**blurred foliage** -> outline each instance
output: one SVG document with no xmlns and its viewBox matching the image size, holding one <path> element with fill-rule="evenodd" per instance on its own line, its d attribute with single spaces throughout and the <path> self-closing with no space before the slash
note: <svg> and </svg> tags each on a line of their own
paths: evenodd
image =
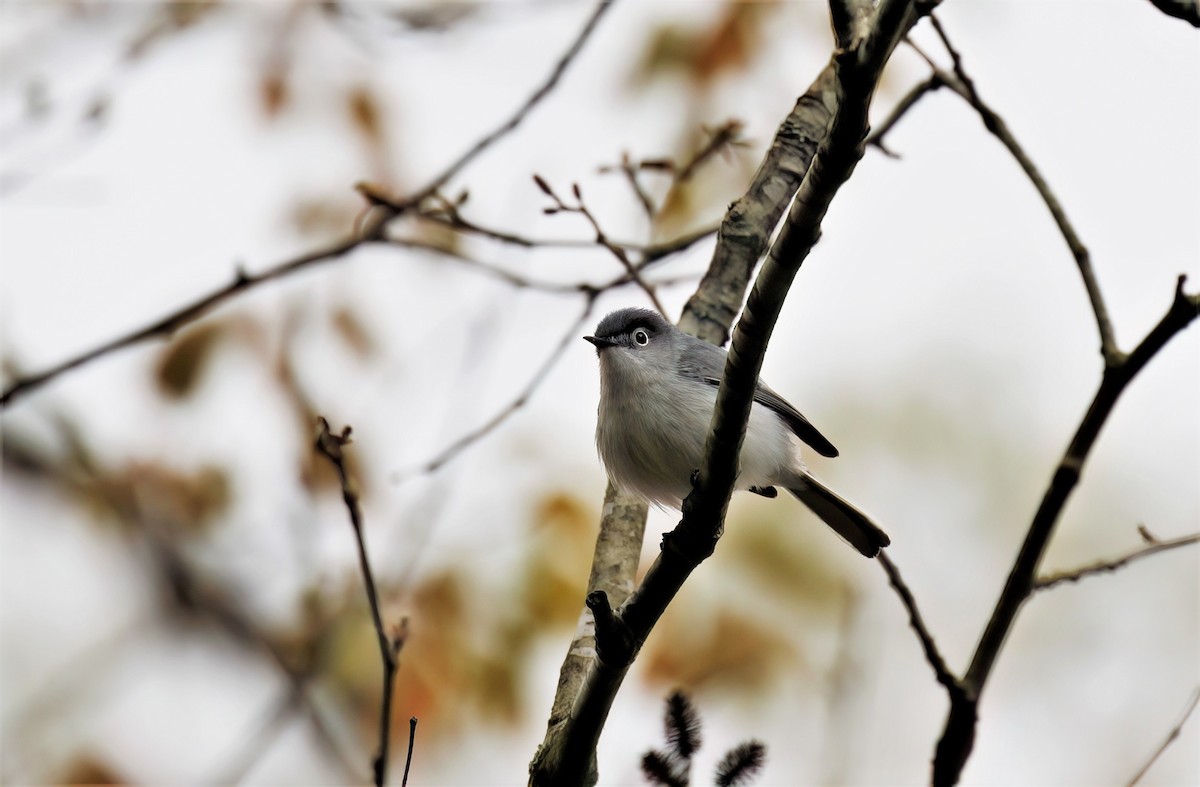
<svg viewBox="0 0 1200 787">
<path fill-rule="evenodd" d="M 679 75 L 703 89 L 720 77 L 744 69 L 758 50 L 765 30 L 778 10 L 778 3 L 767 0 L 760 2 L 743 2 L 739 0 L 727 0 L 711 26 L 707 28 L 696 30 L 681 26 L 678 22 L 666 23 L 648 36 L 645 49 L 631 76 L 630 86 L 641 88 L 651 81 L 671 75 Z"/>
<path fill-rule="evenodd" d="M 257 319 L 242 314 L 202 321 L 181 331 L 159 352 L 154 373 L 155 380 L 161 392 L 171 398 L 183 398 L 194 393 L 208 368 L 215 353 L 222 343 L 231 341 L 240 346 L 260 346 L 263 338 L 263 329 Z"/>
<path fill-rule="evenodd" d="M 112 764 L 93 754 L 83 753 L 68 762 L 55 781 L 60 784 L 73 785 L 119 785 L 129 783 Z"/>
<path fill-rule="evenodd" d="M 741 693 L 760 694 L 771 692 L 780 678 L 802 672 L 813 660 L 804 650 L 822 632 L 837 633 L 848 606 L 857 602 L 835 560 L 831 560 L 820 539 L 829 540 L 831 548 L 839 548 L 812 516 L 786 496 L 783 500 L 751 501 L 733 508 L 721 547 L 683 594 L 669 607 L 643 649 L 640 659 L 645 679 L 655 686 L 681 685 L 690 687 L 717 686 Z"/>
<path fill-rule="evenodd" d="M 521 574 L 518 592 L 530 629 L 543 630 L 556 626 L 574 625 L 582 609 L 592 555 L 598 528 L 598 516 L 594 506 L 586 505 L 576 497 L 564 492 L 553 492 L 542 499 L 537 505 L 531 528 L 531 541 L 525 567 Z"/>
</svg>

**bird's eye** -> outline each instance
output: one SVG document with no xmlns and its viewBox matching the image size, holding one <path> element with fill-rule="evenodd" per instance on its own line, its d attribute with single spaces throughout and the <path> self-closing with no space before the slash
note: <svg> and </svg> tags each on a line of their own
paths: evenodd
<svg viewBox="0 0 1200 787">
<path fill-rule="evenodd" d="M 649 342 L 649 337 L 647 332 L 642 329 L 638 329 L 633 332 L 633 341 L 639 346 L 646 346 Z"/>
</svg>

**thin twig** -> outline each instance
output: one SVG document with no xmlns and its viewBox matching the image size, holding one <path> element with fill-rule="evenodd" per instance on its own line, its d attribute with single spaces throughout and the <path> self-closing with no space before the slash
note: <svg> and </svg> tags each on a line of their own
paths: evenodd
<svg viewBox="0 0 1200 787">
<path fill-rule="evenodd" d="M 584 294 L 615 285 L 611 284 L 599 288 L 586 283 L 556 282 L 530 277 L 474 258 L 439 243 L 417 239 L 396 237 L 389 240 L 390 244 L 401 248 L 414 249 L 431 252 L 442 256 L 472 270 L 477 271 L 519 289 L 526 289 L 555 294 Z"/>
<path fill-rule="evenodd" d="M 562 213 L 580 214 L 591 226 L 595 234 L 595 242 L 609 250 L 625 269 L 627 276 L 640 287 L 660 314 L 667 315 L 653 287 L 641 277 L 637 266 L 633 264 L 624 248 L 610 241 L 583 200 L 581 188 L 578 184 L 573 184 L 572 189 L 574 204 L 568 203 L 561 198 L 544 179 L 535 174 L 533 180 L 540 190 L 553 201 L 554 205 L 543 209 L 544 214 L 551 215 Z"/>
<path fill-rule="evenodd" d="M 481 225 L 462 216 L 457 207 L 448 202 L 440 195 L 434 195 L 429 199 L 443 201 L 431 207 L 422 206 L 414 216 L 466 233 L 525 248 L 549 248 L 582 249 L 597 246 L 595 239 L 538 239 Z M 623 249 L 628 253 L 639 255 L 641 260 L 636 265 L 639 271 L 654 262 L 684 251 L 703 239 L 716 234 L 718 227 L 710 226 L 673 239 L 646 245 L 609 239 L 610 243 Z"/>
<path fill-rule="evenodd" d="M 1093 310 L 1101 342 L 1101 353 L 1107 367 L 1113 366 L 1122 360 L 1112 324 L 1090 258 L 1090 252 L 1080 239 L 1058 199 L 1039 170 L 1009 129 L 1003 118 L 981 99 L 973 81 L 964 69 L 961 56 L 951 43 L 939 21 L 931 14 L 930 19 L 938 35 L 953 60 L 954 77 L 941 71 L 926 54 L 910 41 L 910 45 L 926 60 L 945 84 L 966 100 L 980 116 L 987 130 L 999 139 L 1011 153 L 1035 187 L 1052 216 L 1076 262 Z"/>
<path fill-rule="evenodd" d="M 1163 753 L 1179 736 L 1183 727 L 1200 702 L 1200 686 L 1193 690 L 1187 705 L 1176 723 L 1163 742 L 1129 782 L 1127 787 L 1133 787 L 1143 778 L 1146 773 Z"/>
<path fill-rule="evenodd" d="M 249 274 L 239 269 L 229 284 L 205 295 L 149 325 L 112 340 L 41 372 L 19 378 L 0 395 L 0 409 L 62 374 L 115 351 L 157 337 L 169 336 L 182 327 L 200 318 L 220 304 L 240 293 L 262 283 L 285 277 L 306 268 L 338 259 L 364 244 L 378 239 L 382 226 L 378 223 L 370 226 L 365 234 L 348 237 L 332 245 L 277 264 L 258 274 Z"/>
<path fill-rule="evenodd" d="M 928 78 L 912 88 L 895 106 L 883 122 L 869 134 L 866 140 L 866 144 L 875 147 L 888 157 L 897 159 L 901 157 L 885 145 L 884 140 L 886 136 L 897 124 L 917 103 L 924 96 L 941 88 L 945 84 L 936 72 Z"/>
<path fill-rule="evenodd" d="M 589 293 L 580 315 L 571 325 L 526 385 L 513 400 L 497 412 L 486 422 L 441 450 L 430 459 L 406 470 L 391 475 L 391 482 L 398 484 L 404 483 L 414 477 L 435 472 L 458 456 L 461 452 L 489 434 L 527 404 L 532 395 L 557 364 L 591 314 L 598 293 Z"/>
<path fill-rule="evenodd" d="M 316 250 L 279 264 L 257 275 L 249 275 L 239 269 L 230 284 L 198 299 L 152 324 L 110 341 L 38 373 L 18 378 L 0 396 L 0 410 L 20 396 L 35 390 L 56 377 L 115 351 L 155 337 L 166 336 L 202 316 L 219 304 L 245 290 L 268 281 L 283 277 L 308 266 L 338 259 L 364 243 L 381 239 L 384 228 L 391 220 L 410 211 L 434 193 L 486 149 L 516 128 L 529 112 L 553 90 L 611 4 L 611 0 L 604 0 L 597 7 L 575 40 L 556 64 L 549 77 L 509 119 L 474 145 L 414 195 L 402 200 L 391 198 L 365 184 L 358 190 L 373 204 L 387 209 L 369 218 L 369 226 L 328 247 Z"/>
<path fill-rule="evenodd" d="M 908 613 L 911 627 L 919 639 L 927 661 L 934 671 L 937 681 L 952 693 L 962 691 L 961 681 L 949 669 L 920 613 L 910 589 L 902 578 L 898 570 L 887 555 L 887 550 L 882 550 L 877 558 L 888 577 L 889 583 L 896 592 Z"/>
<path fill-rule="evenodd" d="M 379 746 L 372 764 L 376 787 L 382 787 L 386 777 L 390 736 L 391 705 L 394 692 L 394 678 L 399 662 L 399 653 L 407 636 L 407 619 L 402 619 L 396 631 L 390 635 L 386 630 L 382 618 L 377 590 L 367 553 L 358 494 L 348 475 L 342 450 L 351 440 L 351 428 L 347 425 L 338 435 L 331 432 L 327 419 L 320 417 L 318 423 L 318 431 L 315 441 L 316 450 L 328 459 L 337 471 L 341 485 L 343 500 L 347 508 L 357 544 L 359 561 L 373 622 L 376 630 L 383 668 L 383 683 L 379 729 Z"/>
<path fill-rule="evenodd" d="M 1114 572 L 1130 563 L 1155 554 L 1185 546 L 1200 543 L 1200 533 L 1174 539 L 1155 542 L 1111 560 L 1101 561 L 1071 570 L 1052 573 L 1039 578 L 1034 582 L 1034 592 L 1046 590 L 1063 583 L 1076 582 L 1086 577 L 1100 573 L 1109 573 Z"/>
<path fill-rule="evenodd" d="M 707 142 L 690 157 L 674 174 L 674 186 L 683 183 L 690 179 L 700 167 L 717 154 L 732 147 L 746 147 L 741 136 L 744 126 L 740 120 L 731 119 L 716 128 L 704 128 L 709 137 Z"/>
<path fill-rule="evenodd" d="M 622 153 L 621 161 L 617 169 L 622 172 L 639 202 L 648 220 L 653 222 L 657 215 L 658 211 L 651 198 L 642 186 L 638 178 L 639 167 L 635 166 L 627 153 Z M 600 168 L 601 173 L 607 170 Z"/>
<path fill-rule="evenodd" d="M 408 781 L 414 748 L 416 730 L 418 721 L 417 716 L 412 716 L 409 721 L 410 728 L 405 765 L 402 778 L 402 787 L 406 786 Z"/>
<path fill-rule="evenodd" d="M 242 736 L 240 751 L 232 758 L 232 764 L 226 764 L 219 776 L 211 781 L 212 784 L 235 785 L 241 783 L 249 772 L 269 751 L 299 707 L 298 695 L 288 692 L 279 697 L 257 725 L 252 733 Z"/>
<path fill-rule="evenodd" d="M 377 203 L 405 213 L 439 190 L 468 164 L 502 137 L 514 130 L 525 118 L 556 86 L 568 67 L 580 52 L 602 17 L 613 4 L 613 0 L 601 0 L 575 39 L 557 62 L 549 76 L 517 110 L 514 114 L 493 131 L 481 139 L 418 192 L 402 200 L 391 199 L 376 189 L 371 198 Z"/>
</svg>

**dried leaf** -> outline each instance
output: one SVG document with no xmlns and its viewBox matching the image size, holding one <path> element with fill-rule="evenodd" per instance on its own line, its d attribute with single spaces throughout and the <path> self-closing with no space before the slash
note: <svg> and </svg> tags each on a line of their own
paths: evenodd
<svg viewBox="0 0 1200 787">
<path fill-rule="evenodd" d="M 347 106 L 352 124 L 368 141 L 373 147 L 381 144 L 384 136 L 382 129 L 382 115 L 376 98 L 369 88 L 362 86 L 357 86 L 350 91 L 347 98 Z"/>
<path fill-rule="evenodd" d="M 290 90 L 282 72 L 273 69 L 270 73 L 265 73 L 259 83 L 259 102 L 265 115 L 269 118 L 277 116 L 287 103 L 290 97 Z"/>
<path fill-rule="evenodd" d="M 155 379 L 162 393 L 173 398 L 180 398 L 193 393 L 217 345 L 226 336 L 227 326 L 223 322 L 205 322 L 184 332 L 168 345 L 160 356 L 155 368 Z"/>
<path fill-rule="evenodd" d="M 367 359 L 373 356 L 377 348 L 376 342 L 369 330 L 354 311 L 347 307 L 343 306 L 334 310 L 331 316 L 331 320 L 335 333 L 362 359 Z"/>
<path fill-rule="evenodd" d="M 119 785 L 127 783 L 126 779 L 116 770 L 112 764 L 93 753 L 86 753 L 74 756 L 68 763 L 55 781 L 62 784 Z"/>
</svg>

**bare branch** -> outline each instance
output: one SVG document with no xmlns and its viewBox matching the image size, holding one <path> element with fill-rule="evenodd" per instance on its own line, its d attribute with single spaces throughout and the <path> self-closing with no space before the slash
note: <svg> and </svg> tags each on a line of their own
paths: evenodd
<svg viewBox="0 0 1200 787">
<path fill-rule="evenodd" d="M 970 103 L 980 116 L 986 128 L 1005 145 L 1031 181 L 1049 210 L 1075 260 L 1092 306 L 1101 340 L 1101 353 L 1107 366 L 1113 365 L 1122 360 L 1114 332 L 1087 249 L 1080 239 L 1056 196 L 1039 170 L 1009 129 L 1003 118 L 981 99 L 973 81 L 963 68 L 961 56 L 950 42 L 941 24 L 931 15 L 931 21 L 952 59 L 954 66 L 954 77 L 944 73 L 918 47 L 912 45 L 930 65 L 941 81 Z"/>
<path fill-rule="evenodd" d="M 439 190 L 482 152 L 516 128 L 525 118 L 556 86 L 569 66 L 577 56 L 603 16 L 613 4 L 613 0 L 601 0 L 575 39 L 557 62 L 547 79 L 518 109 L 514 114 L 497 128 L 479 141 L 450 165 L 419 192 L 394 207 L 398 208 L 402 205 L 416 205 Z"/>
<path fill-rule="evenodd" d="M 322 416 L 319 420 L 315 444 L 315 449 L 329 460 L 339 475 L 343 497 L 355 535 L 361 571 L 380 650 L 383 667 L 383 682 L 379 728 L 379 743 L 377 753 L 373 761 L 373 770 L 376 787 L 381 787 L 385 783 L 390 739 L 391 708 L 394 691 L 394 679 L 399 663 L 399 654 L 407 635 L 407 619 L 402 619 L 394 631 L 389 634 L 382 619 L 378 595 L 366 548 L 360 506 L 357 492 L 347 473 L 342 449 L 350 442 L 351 429 L 348 425 L 338 435 L 331 432 L 328 422 Z"/>
<path fill-rule="evenodd" d="M 412 716 L 409 721 L 410 728 L 405 765 L 402 778 L 402 787 L 406 787 L 408 780 L 411 766 L 414 747 L 416 730 L 418 722 L 417 716 Z"/>
<path fill-rule="evenodd" d="M 658 312 L 666 316 L 666 312 L 658 298 L 654 288 L 641 278 L 638 269 L 630 259 L 625 249 L 609 240 L 594 215 L 585 204 L 580 186 L 576 184 L 572 185 L 573 204 L 563 200 L 544 179 L 535 174 L 533 177 L 536 184 L 555 204 L 551 207 L 545 208 L 544 212 L 551 215 L 561 213 L 577 214 L 583 217 L 591 226 L 595 234 L 595 242 L 610 251 L 625 269 L 626 275 L 642 289 Z"/>
<path fill-rule="evenodd" d="M 369 226 L 332 245 L 279 264 L 258 275 L 248 275 L 239 270 L 229 285 L 199 299 L 152 324 L 106 343 L 41 372 L 16 379 L 0 396 L 0 410 L 15 399 L 40 387 L 58 376 L 117 350 L 157 337 L 166 336 L 202 316 L 222 302 L 256 285 L 288 275 L 302 268 L 340 258 L 364 243 L 379 240 L 386 225 L 393 219 L 411 210 L 436 192 L 469 163 L 494 143 L 517 127 L 533 108 L 553 90 L 611 4 L 611 0 L 602 0 L 580 33 L 557 63 L 548 78 L 506 122 L 478 142 L 414 195 L 404 200 L 389 198 L 380 191 L 364 184 L 358 189 L 373 204 L 387 209 L 369 217 Z"/>
<path fill-rule="evenodd" d="M 1196 27 L 1200 27 L 1200 0 L 1150 0 L 1159 10 L 1168 15 L 1185 21 Z"/>
<path fill-rule="evenodd" d="M 1162 552 L 1193 544 L 1200 543 L 1200 533 L 1164 541 L 1157 541 L 1115 559 L 1100 561 L 1072 570 L 1057 572 L 1040 577 L 1034 582 L 1033 592 L 1043 591 L 1064 583 L 1076 582 L 1086 577 L 1101 573 L 1112 573 L 1137 560 Z"/>
<path fill-rule="evenodd" d="M 581 314 L 571 325 L 534 375 L 516 397 L 487 421 L 440 451 L 432 458 L 412 468 L 393 474 L 391 480 L 396 484 L 403 483 L 414 477 L 435 472 L 458 456 L 463 451 L 489 434 L 527 404 L 529 399 L 557 364 L 567 348 L 589 318 L 598 293 L 590 293 Z"/>
<path fill-rule="evenodd" d="M 713 129 L 705 128 L 709 137 L 708 141 L 689 158 L 682 166 L 678 167 L 674 174 L 675 184 L 683 183 L 690 179 L 698 169 L 716 155 L 733 147 L 744 147 L 746 143 L 742 141 L 741 135 L 744 127 L 740 120 L 732 119 Z"/>
<path fill-rule="evenodd" d="M 619 164 L 614 167 L 602 167 L 597 171 L 603 173 L 616 171 L 622 173 L 634 193 L 648 220 L 653 222 L 657 214 L 657 209 L 648 193 L 644 190 L 638 178 L 639 166 L 634 164 L 627 152 L 623 152 Z"/>
<path fill-rule="evenodd" d="M 133 331 L 74 357 L 44 371 L 17 379 L 0 396 L 0 410 L 21 396 L 35 390 L 58 376 L 115 351 L 154 338 L 169 336 L 182 327 L 200 318 L 219 305 L 248 289 L 266 282 L 285 277 L 312 266 L 337 260 L 365 243 L 377 240 L 383 224 L 377 221 L 371 225 L 364 234 L 348 237 L 330 246 L 280 263 L 258 274 L 249 274 L 239 269 L 230 283 L 200 298 L 145 327 Z"/>
<path fill-rule="evenodd" d="M 1162 754 L 1179 736 L 1183 727 L 1200 702 L 1200 685 L 1193 692 L 1182 714 L 1163 742 L 1148 760 L 1128 783 L 1128 787 L 1134 787 L 1144 776 Z"/>
<path fill-rule="evenodd" d="M 963 692 L 961 681 L 950 671 L 920 613 L 911 591 L 884 549 L 877 558 L 888 577 L 889 583 L 896 592 L 909 615 L 910 625 L 920 641 L 926 660 L 932 668 L 938 682 L 952 694 Z"/>
<path fill-rule="evenodd" d="M 942 79 L 935 73 L 909 91 L 897 104 L 881 124 L 870 133 L 865 141 L 867 145 L 874 146 L 887 156 L 893 158 L 899 158 L 898 154 L 889 149 L 884 142 L 885 137 L 919 100 L 929 93 L 934 92 L 944 86 Z"/>
<path fill-rule="evenodd" d="M 884 63 L 905 31 L 917 20 L 913 2 L 882 2 L 871 39 L 852 52 L 840 53 L 801 101 L 776 138 L 788 134 L 788 142 L 768 154 L 748 194 L 727 212 L 712 265 L 686 310 L 681 326 L 710 341 L 722 342 L 736 308 L 729 295 L 741 292 L 775 220 L 783 213 L 789 191 L 773 190 L 767 199 L 754 191 L 781 174 L 781 160 L 806 146 L 801 134 L 820 145 L 810 163 L 797 155 L 784 182 L 794 173 L 804 177 L 791 216 L 764 265 L 734 337 L 696 487 L 684 503 L 683 519 L 673 532 L 664 536 L 662 551 L 641 584 L 614 614 L 604 593 L 591 593 L 587 601 L 595 616 L 597 656 L 590 665 L 568 719 L 549 731 L 531 766 L 531 784 L 595 783 L 595 747 L 611 704 L 642 642 L 693 569 L 710 554 L 719 535 L 732 486 L 735 465 L 750 406 L 750 398 L 770 332 L 790 283 L 810 246 L 832 197 L 849 176 L 863 152 L 868 105 Z M 735 245 L 725 231 L 747 217 L 736 215 L 739 204 L 756 207 L 757 217 L 777 211 L 771 224 L 762 224 Z M 713 293 L 723 280 L 743 284 Z M 801 106 L 810 93 L 818 106 Z M 803 123 L 820 117 L 817 127 Z M 734 270 L 723 269 L 734 259 Z"/>
<path fill-rule="evenodd" d="M 1035 577 L 1060 515 L 1080 477 L 1089 454 L 1121 394 L 1147 363 L 1177 334 L 1186 328 L 1200 313 L 1200 295 L 1187 295 L 1183 289 L 1186 277 L 1179 276 L 1171 305 L 1160 321 L 1133 351 L 1105 369 L 1097 392 L 1057 468 L 1029 527 L 1024 541 L 963 679 L 968 701 L 952 704 L 935 754 L 933 778 L 934 785 L 948 785 L 956 783 L 973 746 L 979 698 L 1007 636 L 1022 606 L 1035 590 Z"/>
</svg>

